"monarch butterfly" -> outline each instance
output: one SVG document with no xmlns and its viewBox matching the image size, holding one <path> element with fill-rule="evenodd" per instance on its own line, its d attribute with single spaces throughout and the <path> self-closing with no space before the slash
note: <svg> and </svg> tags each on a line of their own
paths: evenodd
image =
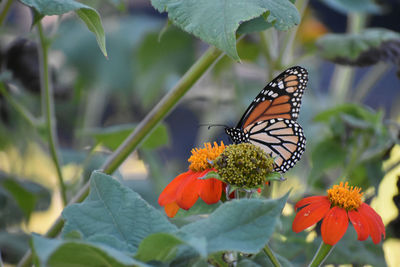
<svg viewBox="0 0 400 267">
<path fill-rule="evenodd" d="M 232 141 L 236 144 L 244 142 L 249 142 L 260 147 L 275 159 L 274 171 L 284 173 L 293 166 L 299 160 L 305 149 L 306 139 L 301 126 L 296 121 L 298 117 L 302 96 L 307 84 L 308 78 L 308 74 L 307 70 L 298 66 L 290 68 L 283 72 L 270 82 L 256 97 L 247 109 L 236 126 L 232 128 L 225 126 L 225 131 L 230 137 Z"/>
</svg>

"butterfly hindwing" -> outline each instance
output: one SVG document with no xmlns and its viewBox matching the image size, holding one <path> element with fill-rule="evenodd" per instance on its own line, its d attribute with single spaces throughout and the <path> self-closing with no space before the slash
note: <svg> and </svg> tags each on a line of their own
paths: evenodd
<svg viewBox="0 0 400 267">
<path fill-rule="evenodd" d="M 263 121 L 259 121 L 251 125 L 247 126 L 244 130 L 244 132 L 248 137 L 249 142 L 263 149 L 268 154 L 275 158 L 275 171 L 281 172 L 283 173 L 295 165 L 295 163 L 299 160 L 305 149 L 306 139 L 303 133 L 302 127 L 295 121 L 288 119 L 278 118 Z"/>
<path fill-rule="evenodd" d="M 308 74 L 307 70 L 298 66 L 290 68 L 283 72 L 269 83 L 266 86 L 257 96 L 253 101 L 244 114 L 235 128 L 244 128 L 258 121 L 267 120 L 275 118 L 282 118 L 286 119 L 297 120 L 301 103 L 301 99 L 308 80 Z"/>
</svg>

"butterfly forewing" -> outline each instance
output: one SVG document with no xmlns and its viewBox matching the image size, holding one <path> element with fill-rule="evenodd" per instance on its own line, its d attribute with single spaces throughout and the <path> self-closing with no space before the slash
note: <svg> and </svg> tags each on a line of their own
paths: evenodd
<svg viewBox="0 0 400 267">
<path fill-rule="evenodd" d="M 275 158 L 275 171 L 281 172 L 285 172 L 296 164 L 295 163 L 299 160 L 305 149 L 306 140 L 301 127 L 296 121 L 281 118 L 262 121 L 259 121 L 244 128 L 244 132 L 248 137 L 249 142 L 263 149 L 268 154 Z"/>
<path fill-rule="evenodd" d="M 244 129 L 248 126 L 257 122 L 277 118 L 282 118 L 286 119 L 297 120 L 301 103 L 301 99 L 308 80 L 308 74 L 305 68 L 297 66 L 288 69 L 282 73 L 269 83 L 267 85 L 257 96 L 253 101 L 244 114 L 236 127 Z"/>
</svg>

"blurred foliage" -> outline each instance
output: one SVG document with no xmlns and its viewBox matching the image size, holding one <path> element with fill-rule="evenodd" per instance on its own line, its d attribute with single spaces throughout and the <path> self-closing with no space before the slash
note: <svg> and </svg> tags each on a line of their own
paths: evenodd
<svg viewBox="0 0 400 267">
<path fill-rule="evenodd" d="M 359 34 L 328 34 L 320 38 L 317 43 L 320 48 L 322 57 L 341 64 L 363 66 L 367 66 L 375 64 L 381 61 L 393 63 L 400 67 L 400 34 L 391 30 L 383 29 L 376 29 L 370 28 Z"/>
<path fill-rule="evenodd" d="M 350 1 L 342 0 L 322 0 L 323 3 L 327 5 L 331 8 L 345 14 L 354 12 L 361 13 L 370 13 L 374 14 L 378 13 L 378 14 L 382 12 L 382 10 L 381 6 L 376 3 L 376 1 L 372 0 L 354 0 Z"/>
<path fill-rule="evenodd" d="M 57 201 L 58 189 L 54 189 L 54 169 L 48 156 L 47 137 L 44 132 L 40 83 L 39 48 L 34 31 L 27 33 L 32 25 L 41 21 L 51 44 L 50 60 L 62 169 L 66 174 L 67 195 L 70 200 L 89 179 L 92 172 L 100 167 L 157 103 L 188 70 L 210 43 L 227 52 L 180 102 L 179 106 L 147 138 L 128 164 L 115 174 L 120 182 L 136 190 L 142 197 L 110 181 L 104 188 L 118 188 L 111 197 L 121 200 L 123 195 L 130 199 L 119 204 L 110 199 L 91 197 L 85 203 L 65 209 L 64 216 L 69 221 L 62 240 L 47 239 L 34 234 L 31 243 L 38 264 L 47 265 L 62 263 L 94 265 L 106 262 L 115 266 L 144 265 L 123 252 L 134 252 L 142 244 L 139 259 L 163 261 L 175 266 L 199 265 L 214 262 L 226 267 L 224 252 L 207 251 L 213 244 L 220 249 L 222 245 L 211 237 L 205 241 L 201 236 L 208 231 L 196 221 L 223 208 L 224 204 L 208 205 L 200 201 L 188 211 L 180 210 L 174 219 L 167 221 L 149 203 L 158 208 L 157 195 L 176 174 L 187 169 L 187 160 L 190 150 L 185 147 L 212 140 L 228 140 L 221 128 L 198 127 L 198 123 L 216 123 L 232 125 L 270 78 L 289 66 L 301 65 L 309 69 L 310 79 L 304 98 L 299 120 L 307 136 L 307 147 L 301 161 L 284 177 L 297 183 L 279 183 L 279 192 L 274 185 L 268 191 L 282 195 L 294 184 L 300 184 L 290 198 L 324 192 L 328 186 L 343 179 L 363 188 L 368 201 L 376 196 L 377 188 L 389 169 L 384 166 L 399 138 L 398 94 L 396 90 L 400 85 L 393 70 L 400 67 L 399 29 L 394 25 L 373 25 L 377 15 L 383 18 L 395 9 L 394 3 L 365 0 L 320 0 L 329 12 L 336 11 L 347 16 L 347 31 L 342 33 L 328 33 L 341 21 L 337 13 L 326 14 L 326 9 L 303 5 L 309 1 L 237 1 L 231 6 L 222 6 L 223 1 L 185 1 L 178 3 L 168 0 L 140 1 L 109 0 L 105 1 L 52 1 L 20 0 L 24 4 L 34 8 L 30 11 L 18 3 L 12 8 L 1 33 L 0 46 L 1 81 L 13 101 L 33 117 L 33 124 L 0 92 L 0 251 L 4 263 L 17 263 L 28 247 L 29 223 L 36 212 L 47 212 L 52 201 Z M 282 217 L 274 233 L 260 230 L 257 234 L 270 239 L 270 244 L 283 266 L 302 265 L 312 259 L 320 241 L 317 229 L 297 234 L 290 231 L 294 213 Z M 328 259 L 326 264 L 386 265 L 382 247 L 373 245 L 370 240 L 358 242 L 353 229 L 349 230 Z M 160 236 L 152 230 L 142 232 L 140 237 L 134 236 L 131 225 L 138 217 L 145 218 L 150 214 L 158 219 L 144 223 L 153 226 L 159 219 L 172 229 L 189 227 L 200 236 L 184 233 L 193 239 L 170 233 Z M 116 210 L 127 208 L 118 222 L 127 226 L 126 234 L 134 239 L 135 250 L 116 234 L 117 230 L 106 210 L 99 208 L 102 199 Z M 239 254 L 236 266 L 269 266 L 270 261 L 262 251 L 251 255 Z M 362 91 L 371 101 L 356 102 L 351 98 L 336 99 L 335 82 L 349 96 Z M 221 235 L 229 224 L 233 225 L 239 221 L 226 214 L 218 225 Z M 149 250 L 157 244 L 165 244 L 157 255 L 150 255 Z M 363 17 L 361 25 L 351 25 L 354 15 Z M 143 214 L 131 208 L 132 202 L 144 207 Z M 66 14 L 57 18 L 48 15 L 74 11 L 75 17 Z M 387 67 L 381 74 L 374 70 L 378 63 Z M 349 69 L 341 73 L 341 65 L 350 65 Z M 101 235 L 102 229 L 107 229 L 114 233 Z M 398 217 L 388 225 L 398 225 Z M 250 228 L 247 238 L 256 232 Z M 31 143 L 37 144 L 36 150 L 31 149 Z M 96 215 L 91 221 L 88 215 L 92 213 Z M 82 217 L 86 225 L 78 225 Z M 397 170 L 395 161 L 390 170 Z M 109 224 L 100 224 L 106 217 Z M 96 229 L 98 236 L 91 236 Z M 244 225 L 235 225 L 242 230 Z"/>
<path fill-rule="evenodd" d="M 377 187 L 384 174 L 382 168 L 383 160 L 397 141 L 398 137 L 391 134 L 388 129 L 388 125 L 384 123 L 382 112 L 376 112 L 372 110 L 358 105 L 350 104 L 346 104 L 326 110 L 315 116 L 315 121 L 325 124 L 328 128 L 329 134 L 316 145 L 312 152 L 312 168 L 309 179 L 312 184 L 316 183 L 324 189 L 328 186 L 321 181 L 327 182 L 330 184 L 338 181 L 330 181 L 327 179 L 321 179 L 327 174 L 329 170 L 339 166 L 342 170 L 339 175 L 334 175 L 340 179 L 343 177 L 351 177 L 352 182 L 364 188 L 372 186 Z"/>
<path fill-rule="evenodd" d="M 125 125 L 119 125 L 100 129 L 87 130 L 89 131 L 85 134 L 93 136 L 97 143 L 105 146 L 114 151 L 128 136 L 135 128 L 137 126 Z M 156 128 L 153 131 L 143 142 L 141 145 L 141 148 L 146 149 L 154 149 L 158 147 L 162 146 L 168 143 L 168 134 L 166 126 L 161 124 Z"/>
</svg>

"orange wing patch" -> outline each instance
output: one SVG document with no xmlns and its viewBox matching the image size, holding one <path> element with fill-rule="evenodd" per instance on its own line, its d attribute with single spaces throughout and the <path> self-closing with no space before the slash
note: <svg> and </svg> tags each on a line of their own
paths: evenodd
<svg viewBox="0 0 400 267">
<path fill-rule="evenodd" d="M 252 111 L 250 115 L 244 123 L 242 128 L 245 128 L 256 121 L 265 120 L 271 119 L 279 117 L 280 118 L 291 119 L 291 110 L 290 97 L 286 95 L 275 98 L 273 101 L 265 101 L 258 104 Z"/>
</svg>

